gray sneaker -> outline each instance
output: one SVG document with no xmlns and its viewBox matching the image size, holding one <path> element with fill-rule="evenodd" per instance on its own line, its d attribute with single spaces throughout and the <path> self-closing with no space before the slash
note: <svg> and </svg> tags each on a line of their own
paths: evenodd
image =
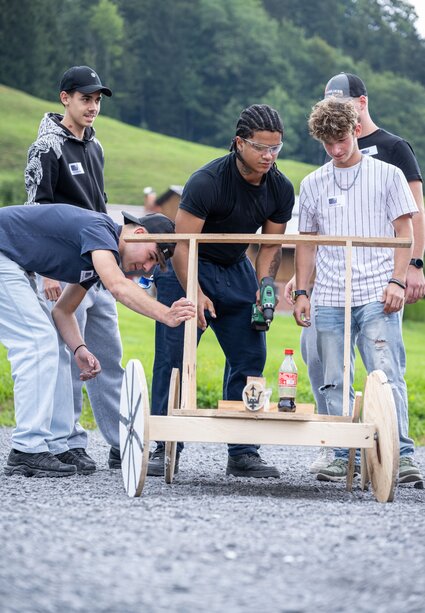
<svg viewBox="0 0 425 613">
<path fill-rule="evenodd" d="M 419 489 L 423 489 L 424 486 L 423 481 L 423 477 L 419 469 L 415 464 L 412 457 L 409 455 L 400 457 L 399 464 L 399 474 L 398 483 L 402 485 L 405 484 L 409 484 L 413 483 L 415 488 Z"/>
<path fill-rule="evenodd" d="M 325 468 L 321 469 L 317 474 L 317 479 L 323 481 L 329 481 L 336 482 L 345 480 L 347 476 L 348 461 L 341 458 L 337 458 L 332 462 Z M 354 472 L 354 476 L 360 475 L 360 466 L 355 464 Z"/>
<path fill-rule="evenodd" d="M 277 468 L 269 465 L 262 459 L 258 453 L 248 453 L 234 456 L 228 456 L 228 461 L 226 471 L 226 475 L 230 475 L 242 477 L 247 477 L 266 478 L 270 477 L 275 478 L 279 478 L 280 474 Z"/>
</svg>

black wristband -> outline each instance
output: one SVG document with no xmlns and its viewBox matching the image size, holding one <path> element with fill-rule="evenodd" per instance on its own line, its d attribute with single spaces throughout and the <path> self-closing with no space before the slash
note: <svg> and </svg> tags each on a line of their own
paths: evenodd
<svg viewBox="0 0 425 613">
<path fill-rule="evenodd" d="M 406 284 L 402 282 L 397 279 L 393 278 L 391 278 L 388 282 L 388 283 L 392 283 L 397 285 L 403 289 L 404 291 L 406 288 Z"/>
<path fill-rule="evenodd" d="M 87 349 L 87 347 L 84 343 L 79 345 L 78 345 L 73 352 L 74 355 L 74 357 L 78 349 L 82 347 L 86 347 Z"/>
<path fill-rule="evenodd" d="M 295 302 L 299 296 L 303 295 L 307 297 L 308 299 L 308 295 L 306 290 L 294 290 L 292 293 L 292 298 Z"/>
</svg>

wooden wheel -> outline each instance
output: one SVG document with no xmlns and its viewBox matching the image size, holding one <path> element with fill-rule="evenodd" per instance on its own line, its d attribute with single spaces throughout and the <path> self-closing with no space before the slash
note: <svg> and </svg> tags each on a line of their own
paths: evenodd
<svg viewBox="0 0 425 613">
<path fill-rule="evenodd" d="M 369 374 L 366 384 L 364 397 L 363 416 L 364 422 L 374 424 L 376 428 L 375 443 L 373 448 L 365 448 L 367 469 L 374 494 L 379 502 L 393 501 L 399 461 L 399 442 L 398 427 L 394 399 L 390 385 L 384 372 L 379 369 Z"/>
<path fill-rule="evenodd" d="M 173 368 L 170 380 L 168 403 L 168 415 L 172 414 L 173 409 L 178 409 L 180 406 L 180 374 L 178 368 Z M 175 467 L 177 442 L 165 442 L 165 481 L 167 484 L 171 484 L 173 480 Z"/>
<path fill-rule="evenodd" d="M 355 463 L 356 449 L 350 447 L 349 454 L 347 470 L 346 487 L 347 491 L 352 491 L 352 486 L 353 480 L 355 467 Z M 362 406 L 362 395 L 360 392 L 356 392 L 352 418 L 352 423 L 358 423 L 360 419 L 361 412 Z"/>
<path fill-rule="evenodd" d="M 129 497 L 137 497 L 141 495 L 147 473 L 149 450 L 149 398 L 145 374 L 142 365 L 139 360 L 130 360 L 125 370 L 121 391 L 120 412 L 120 423 L 119 428 L 121 463 L 124 486 Z"/>
</svg>

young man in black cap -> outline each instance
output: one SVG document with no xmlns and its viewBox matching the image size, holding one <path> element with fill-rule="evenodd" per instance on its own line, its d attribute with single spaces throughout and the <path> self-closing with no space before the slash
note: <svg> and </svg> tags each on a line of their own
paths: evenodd
<svg viewBox="0 0 425 613">
<path fill-rule="evenodd" d="M 70 476 L 78 472 L 85 474 L 75 455 L 70 452 L 71 433 L 74 427 L 74 413 L 70 367 L 70 353 L 65 347 L 64 342 L 73 354 L 82 381 L 95 380 L 102 366 L 94 353 L 89 340 L 81 334 L 74 312 L 91 287 L 101 282 L 118 301 L 136 312 L 160 321 L 168 326 L 177 326 L 195 315 L 195 309 L 188 300 L 182 299 L 168 308 L 153 299 L 131 279 L 150 272 L 157 263 L 163 265 L 174 249 L 174 243 L 128 243 L 124 239 L 143 233 L 174 233 L 174 224 L 165 215 L 153 214 L 139 219 L 123 211 L 125 226 L 118 226 L 106 215 L 63 204 L 51 206 L 13 206 L 0 208 L 0 313 L 0 340 L 7 348 L 13 376 L 16 425 L 12 435 L 12 448 L 5 469 L 7 475 L 54 477 Z M 34 273 L 65 282 L 66 286 L 51 313 L 36 291 Z M 107 350 L 116 331 L 112 328 L 102 340 Z M 118 415 L 114 427 L 118 430 Z"/>
<path fill-rule="evenodd" d="M 59 95 L 65 114 L 47 113 L 41 122 L 37 139 L 29 148 L 25 179 L 29 204 L 67 203 L 89 210 L 106 213 L 106 198 L 103 173 L 104 163 L 103 150 L 95 135 L 93 124 L 100 111 L 102 95 L 110 97 L 112 93 L 108 87 L 104 86 L 96 72 L 88 66 L 73 66 L 63 74 L 59 88 Z M 76 313 L 80 328 L 102 363 L 102 375 L 96 380 L 87 382 L 86 387 L 96 421 L 105 439 L 111 446 L 109 462 L 110 467 L 120 467 L 118 421 L 121 382 L 123 377 L 121 341 L 117 324 L 117 314 L 115 300 L 107 290 L 98 285 L 90 289 Z M 79 379 L 76 367 L 72 363 L 75 426 L 69 441 L 70 453 L 75 455 L 75 461 L 80 471 L 86 474 L 95 471 L 96 465 L 86 452 L 87 434 L 79 422 L 82 406 L 82 383 Z M 53 279 L 39 278 L 38 283 L 50 309 L 61 294 L 64 285 Z M 108 344 L 103 343 L 105 336 L 109 338 Z"/>
</svg>

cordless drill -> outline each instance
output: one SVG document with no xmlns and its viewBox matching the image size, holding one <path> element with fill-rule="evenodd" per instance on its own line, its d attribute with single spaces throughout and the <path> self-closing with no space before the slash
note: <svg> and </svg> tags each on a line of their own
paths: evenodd
<svg viewBox="0 0 425 613">
<path fill-rule="evenodd" d="M 263 277 L 260 283 L 260 308 L 255 302 L 252 306 L 251 328 L 258 331 L 268 331 L 270 324 L 273 319 L 276 302 L 276 298 L 274 280 L 272 277 Z"/>
</svg>

